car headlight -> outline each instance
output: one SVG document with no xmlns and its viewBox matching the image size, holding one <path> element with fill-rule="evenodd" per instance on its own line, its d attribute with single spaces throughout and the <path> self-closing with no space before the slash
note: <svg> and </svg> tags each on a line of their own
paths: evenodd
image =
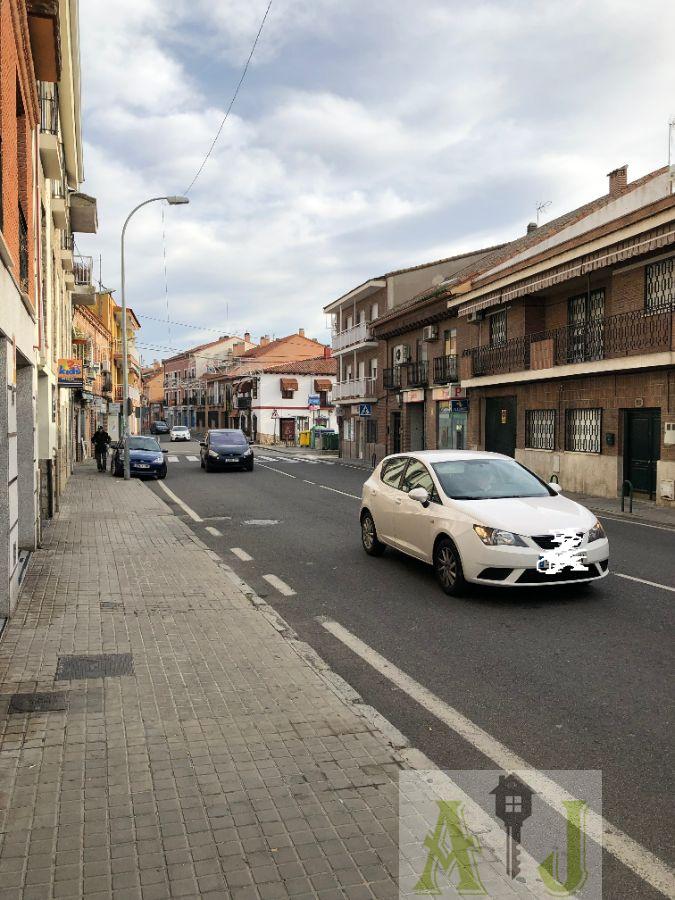
<svg viewBox="0 0 675 900">
<path fill-rule="evenodd" d="M 508 531 L 475 524 L 473 526 L 474 530 L 483 543 L 487 545 L 528 546 L 519 535 Z"/>
<path fill-rule="evenodd" d="M 161 463 L 165 460 L 164 459 L 163 455 L 159 454 L 161 455 L 156 456 L 153 460 L 154 463 Z"/>
<path fill-rule="evenodd" d="M 210 449 L 208 452 L 208 455 L 212 457 L 218 457 L 218 452 L 213 450 L 214 449 Z"/>
<path fill-rule="evenodd" d="M 589 543 L 606 537 L 606 535 L 603 527 L 599 521 L 596 521 L 588 533 L 588 541 Z"/>
<path fill-rule="evenodd" d="M 252 455 L 252 450 L 249 448 L 248 448 L 243 455 L 244 457 L 248 457 Z"/>
</svg>

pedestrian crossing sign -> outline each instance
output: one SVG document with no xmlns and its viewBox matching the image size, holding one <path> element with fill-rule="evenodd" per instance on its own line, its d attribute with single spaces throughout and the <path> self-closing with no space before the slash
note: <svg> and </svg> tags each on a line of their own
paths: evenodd
<svg viewBox="0 0 675 900">
<path fill-rule="evenodd" d="M 359 406 L 359 417 L 366 417 L 371 416 L 372 412 L 372 405 L 368 403 L 360 403 Z"/>
</svg>

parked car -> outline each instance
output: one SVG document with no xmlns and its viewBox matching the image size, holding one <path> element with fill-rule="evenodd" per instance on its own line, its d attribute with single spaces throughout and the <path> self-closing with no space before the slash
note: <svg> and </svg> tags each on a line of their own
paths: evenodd
<svg viewBox="0 0 675 900">
<path fill-rule="evenodd" d="M 188 427 L 181 425 L 173 425 L 170 431 L 170 441 L 191 441 L 191 434 Z"/>
<path fill-rule="evenodd" d="M 238 429 L 215 429 L 207 432 L 204 440 L 200 442 L 200 455 L 201 467 L 209 472 L 219 468 L 240 468 L 251 472 L 254 467 L 254 456 L 253 451 L 244 432 Z"/>
<path fill-rule="evenodd" d="M 461 451 L 424 451 L 389 456 L 378 465 L 363 487 L 360 516 L 362 543 L 367 554 L 381 556 L 387 545 L 433 565 L 440 585 L 447 594 L 458 595 L 467 582 L 497 586 L 527 586 L 590 582 L 608 575 L 609 546 L 602 525 L 588 509 L 560 494 L 560 485 L 546 483 L 525 467 L 509 457 L 494 453 Z M 555 533 L 565 530 L 566 539 Z"/>
<path fill-rule="evenodd" d="M 152 423 L 150 429 L 151 434 L 167 434 L 170 430 L 168 425 L 165 421 L 157 420 Z"/>
<path fill-rule="evenodd" d="M 144 436 L 129 436 L 130 473 L 134 475 L 164 479 L 167 473 L 167 464 L 165 455 L 168 451 L 163 449 L 155 438 Z M 122 441 L 111 445 L 113 452 L 111 467 L 111 474 L 118 477 L 123 475 L 123 446 Z"/>
</svg>

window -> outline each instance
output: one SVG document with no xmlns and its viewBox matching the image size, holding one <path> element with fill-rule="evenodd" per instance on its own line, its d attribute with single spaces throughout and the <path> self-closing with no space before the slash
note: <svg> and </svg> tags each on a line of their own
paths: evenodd
<svg viewBox="0 0 675 900">
<path fill-rule="evenodd" d="M 645 306 L 648 311 L 662 310 L 670 307 L 675 301 L 675 256 L 668 259 L 656 262 L 645 267 Z"/>
<path fill-rule="evenodd" d="M 376 443 L 378 431 L 377 426 L 377 420 L 369 418 L 366 421 L 366 443 Z"/>
<path fill-rule="evenodd" d="M 453 356 L 457 354 L 457 332 L 456 328 L 443 330 L 443 348 L 445 356 Z"/>
<path fill-rule="evenodd" d="M 383 483 L 394 488 L 399 488 L 401 477 L 408 461 L 408 457 L 396 457 L 383 463 L 380 476 Z"/>
<path fill-rule="evenodd" d="M 343 439 L 346 441 L 353 441 L 353 420 L 350 418 L 348 418 L 343 420 Z"/>
<path fill-rule="evenodd" d="M 285 388 L 281 390 L 281 395 L 282 399 L 292 399 L 294 395 L 294 391 L 293 390 Z"/>
<path fill-rule="evenodd" d="M 370 314 L 370 320 L 371 322 L 378 318 L 379 310 L 378 303 L 373 303 L 371 307 Z"/>
<path fill-rule="evenodd" d="M 424 488 L 428 493 L 432 502 L 440 502 L 435 487 L 433 480 L 429 472 L 424 464 L 417 460 L 411 460 L 410 464 L 407 469 L 401 486 L 401 490 L 408 493 L 415 488 Z"/>
<path fill-rule="evenodd" d="M 433 464 L 433 469 L 446 495 L 452 499 L 463 500 L 474 500 L 556 496 L 555 492 L 544 483 L 540 478 L 516 461 L 496 458 L 483 459 L 471 458 L 450 460 Z"/>
<path fill-rule="evenodd" d="M 553 450 L 555 447 L 555 421 L 556 411 L 552 409 L 544 409 L 540 410 L 526 410 L 526 426 L 525 447 L 534 449 Z"/>
<path fill-rule="evenodd" d="M 599 453 L 601 449 L 601 409 L 567 409 L 566 414 L 566 450 L 580 452 Z"/>
<path fill-rule="evenodd" d="M 506 344 L 507 336 L 507 314 L 505 309 L 492 315 L 489 320 L 490 332 L 490 346 L 502 346 Z"/>
<path fill-rule="evenodd" d="M 377 378 L 378 365 L 378 361 L 377 357 L 370 359 L 369 368 L 369 377 L 373 379 Z"/>
<path fill-rule="evenodd" d="M 318 392 L 319 400 L 319 406 L 322 408 L 329 406 L 328 397 L 328 392 L 324 390 Z"/>
<path fill-rule="evenodd" d="M 505 812 L 510 813 L 518 813 L 522 812 L 522 797 L 517 795 L 507 795 L 505 798 Z"/>
</svg>

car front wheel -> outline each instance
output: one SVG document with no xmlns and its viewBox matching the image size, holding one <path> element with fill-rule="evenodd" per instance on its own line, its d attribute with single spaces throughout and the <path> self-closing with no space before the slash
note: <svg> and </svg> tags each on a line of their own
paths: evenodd
<svg viewBox="0 0 675 900">
<path fill-rule="evenodd" d="M 462 593 L 466 583 L 464 577 L 460 558 L 454 543 L 448 538 L 441 538 L 437 543 L 434 550 L 433 563 L 436 576 L 445 593 L 452 596 L 457 596 Z"/>
<path fill-rule="evenodd" d="M 368 510 L 362 514 L 361 521 L 361 535 L 363 548 L 368 555 L 379 557 L 384 553 L 386 546 L 378 539 L 375 524 L 372 516 Z"/>
</svg>

